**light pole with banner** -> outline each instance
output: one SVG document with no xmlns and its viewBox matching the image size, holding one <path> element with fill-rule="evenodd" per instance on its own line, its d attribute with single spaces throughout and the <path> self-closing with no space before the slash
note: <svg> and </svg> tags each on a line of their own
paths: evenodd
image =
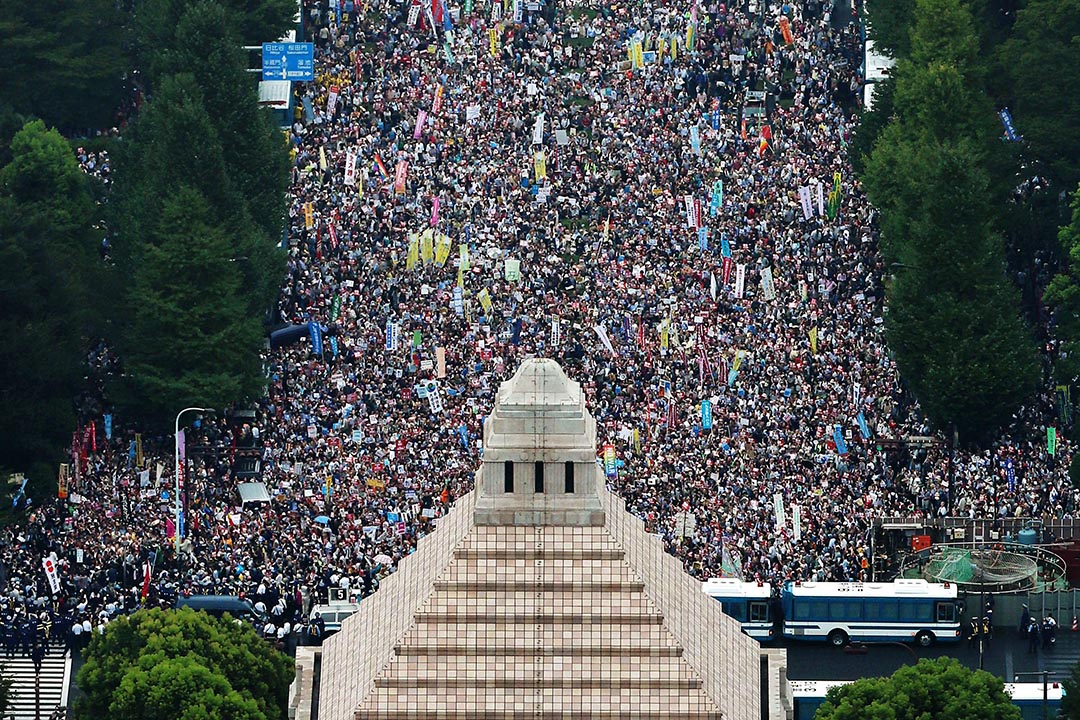
<svg viewBox="0 0 1080 720">
<path fill-rule="evenodd" d="M 175 516 L 175 525 L 174 529 L 175 539 L 175 548 L 178 561 L 180 556 L 181 532 L 181 515 L 182 511 L 181 494 L 181 464 L 180 419 L 183 414 L 192 411 L 208 413 L 214 413 L 214 408 L 198 407 L 189 407 L 183 409 L 177 414 L 174 427 L 174 448 Z"/>
</svg>

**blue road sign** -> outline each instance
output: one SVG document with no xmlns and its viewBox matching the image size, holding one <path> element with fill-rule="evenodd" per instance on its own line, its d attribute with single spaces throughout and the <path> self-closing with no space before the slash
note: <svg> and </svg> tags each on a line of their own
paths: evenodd
<svg viewBox="0 0 1080 720">
<path fill-rule="evenodd" d="M 314 43 L 264 43 L 262 47 L 262 80 L 314 81 Z"/>
</svg>

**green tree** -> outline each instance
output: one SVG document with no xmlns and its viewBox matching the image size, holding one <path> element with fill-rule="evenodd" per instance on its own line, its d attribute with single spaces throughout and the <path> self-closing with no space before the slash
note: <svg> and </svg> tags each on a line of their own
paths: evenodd
<svg viewBox="0 0 1080 720">
<path fill-rule="evenodd" d="M 81 718 L 115 717 L 124 720 L 283 720 L 292 673 L 292 662 L 265 642 L 247 625 L 238 624 L 229 618 L 220 619 L 189 609 L 163 611 L 155 609 L 119 618 L 92 639 L 77 680 L 85 695 L 76 708 Z"/>
<path fill-rule="evenodd" d="M 940 429 L 954 423 L 964 439 L 983 439 L 1010 420 L 1012 414 L 1030 395 L 1039 378 L 1032 338 L 1019 318 L 1019 293 L 1003 278 L 1004 256 L 1001 238 L 990 228 L 986 174 L 975 167 L 962 146 L 915 146 L 905 169 L 919 172 L 924 196 L 900 240 L 900 263 L 888 295 L 887 336 L 902 376 L 920 401 L 927 416 Z"/>
<path fill-rule="evenodd" d="M 28 2 L 5 2 L 0 5 L 0 68 L 0 95 L 19 112 L 40 117 L 48 123 L 65 129 L 102 128 L 111 125 L 123 97 L 125 74 L 132 69 L 124 47 L 129 39 L 127 17 L 122 5 L 112 0 L 80 0 L 61 6 Z"/>
<path fill-rule="evenodd" d="M 1005 65 L 1010 71 L 1016 104 L 1011 108 L 1016 128 L 1036 158 L 1042 161 L 1062 187 L 1073 188 L 1080 180 L 1080 76 L 1072 70 L 1080 66 L 1080 0 L 1031 0 L 1018 13 L 1012 36 L 1002 47 Z"/>
<path fill-rule="evenodd" d="M 0 717 L 3 717 L 18 694 L 13 688 L 14 682 L 14 678 L 5 672 L 0 675 Z M 0 670 L 7 670 L 0 665 Z"/>
<path fill-rule="evenodd" d="M 1061 228 L 1058 235 L 1063 254 L 1067 261 L 1067 269 L 1053 278 L 1044 296 L 1044 300 L 1053 308 L 1057 336 L 1062 344 L 1055 365 L 1055 371 L 1059 382 L 1075 384 L 1080 376 L 1080 189 L 1073 195 L 1071 223 Z"/>
<path fill-rule="evenodd" d="M 877 84 L 874 94 L 874 106 L 870 111 L 864 110 L 860 113 L 859 121 L 848 149 L 849 159 L 856 172 L 861 175 L 865 172 L 867 159 L 881 134 L 887 126 L 894 112 L 895 80 L 892 76 Z"/>
<path fill-rule="evenodd" d="M 232 30 L 225 9 L 219 4 L 205 1 L 191 5 L 176 27 L 177 47 L 161 54 L 161 69 L 166 72 L 190 72 L 202 89 L 207 113 L 220 138 L 229 138 L 222 146 L 223 156 L 232 184 L 242 201 L 242 210 L 257 232 L 238 235 L 237 254 L 250 258 L 244 266 L 246 288 L 253 313 L 261 313 L 273 299 L 284 271 L 284 255 L 276 248 L 284 232 L 289 166 L 288 150 L 282 133 L 275 127 L 267 110 L 258 106 L 256 87 L 246 69 L 244 54 L 239 48 L 240 41 Z"/>
<path fill-rule="evenodd" d="M 86 180 L 65 140 L 39 120 L 27 124 L 14 137 L 10 145 L 11 161 L 0 170 L 0 308 L 0 332 L 8 341 L 0 344 L 0 401 L 5 411 L 0 414 L 0 465 L 29 471 L 36 462 L 57 460 L 75 424 L 73 399 L 82 383 L 85 344 L 92 327 L 99 263 L 92 227 L 96 212 Z M 54 478 L 56 469 L 42 471 Z"/>
<path fill-rule="evenodd" d="M 226 406 L 258 395 L 262 385 L 260 358 L 262 328 L 259 319 L 248 314 L 241 294 L 242 278 L 229 237 L 203 195 L 191 187 L 181 185 L 163 205 L 161 215 L 142 250 L 129 293 L 130 323 L 123 342 L 125 373 L 139 410 L 156 419 L 166 419 L 179 408 L 192 405 Z"/>
<path fill-rule="evenodd" d="M 148 71 L 152 69 L 154 55 L 163 50 L 178 48 L 179 42 L 176 32 L 182 16 L 200 0 L 134 0 L 134 21 L 136 42 L 141 66 Z M 294 26 L 297 4 L 290 0 L 226 0 L 220 4 L 236 32 L 241 45 L 258 45 L 280 39 Z"/>
<path fill-rule="evenodd" d="M 832 688 L 828 693 L 826 702 L 818 709 L 814 720 L 897 720 L 901 718 L 932 718 L 936 720 L 1020 720 L 1021 714 L 1005 692 L 1002 680 L 984 671 L 972 671 L 951 658 L 939 658 L 934 660 L 923 659 L 917 665 L 900 668 L 889 678 L 864 678 L 853 683 Z"/>
<path fill-rule="evenodd" d="M 886 0 L 867 4 L 868 22 L 868 35 L 874 42 L 876 49 L 895 58 L 905 57 L 909 52 L 911 43 L 910 35 L 913 24 L 916 4 L 915 0 Z"/>
</svg>

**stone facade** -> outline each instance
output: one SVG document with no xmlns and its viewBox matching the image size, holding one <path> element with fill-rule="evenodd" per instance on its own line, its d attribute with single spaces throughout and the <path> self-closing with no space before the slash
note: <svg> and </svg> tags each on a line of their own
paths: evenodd
<svg viewBox="0 0 1080 720">
<path fill-rule="evenodd" d="M 477 474 L 477 491 L 463 497 L 399 567 L 324 646 L 319 716 L 323 720 L 534 718 L 695 718 L 759 720 L 760 650 L 701 588 L 625 508 L 622 500 L 606 491 L 595 457 L 595 424 L 585 409 L 581 391 L 553 361 L 526 361 L 515 377 L 503 385 L 486 428 L 483 465 Z M 572 487 L 551 480 L 568 462 L 574 464 Z M 528 484 L 541 473 L 543 488 Z"/>
</svg>

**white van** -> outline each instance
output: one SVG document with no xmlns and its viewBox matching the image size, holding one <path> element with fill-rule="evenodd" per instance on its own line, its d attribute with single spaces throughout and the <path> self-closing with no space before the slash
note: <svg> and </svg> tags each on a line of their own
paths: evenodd
<svg viewBox="0 0 1080 720">
<path fill-rule="evenodd" d="M 359 609 L 359 603 L 332 603 L 334 604 L 317 605 L 313 607 L 309 616 L 309 637 L 311 625 L 318 615 L 324 623 L 324 637 L 336 632 L 341 629 L 341 623 L 348 617 L 356 613 Z"/>
</svg>

